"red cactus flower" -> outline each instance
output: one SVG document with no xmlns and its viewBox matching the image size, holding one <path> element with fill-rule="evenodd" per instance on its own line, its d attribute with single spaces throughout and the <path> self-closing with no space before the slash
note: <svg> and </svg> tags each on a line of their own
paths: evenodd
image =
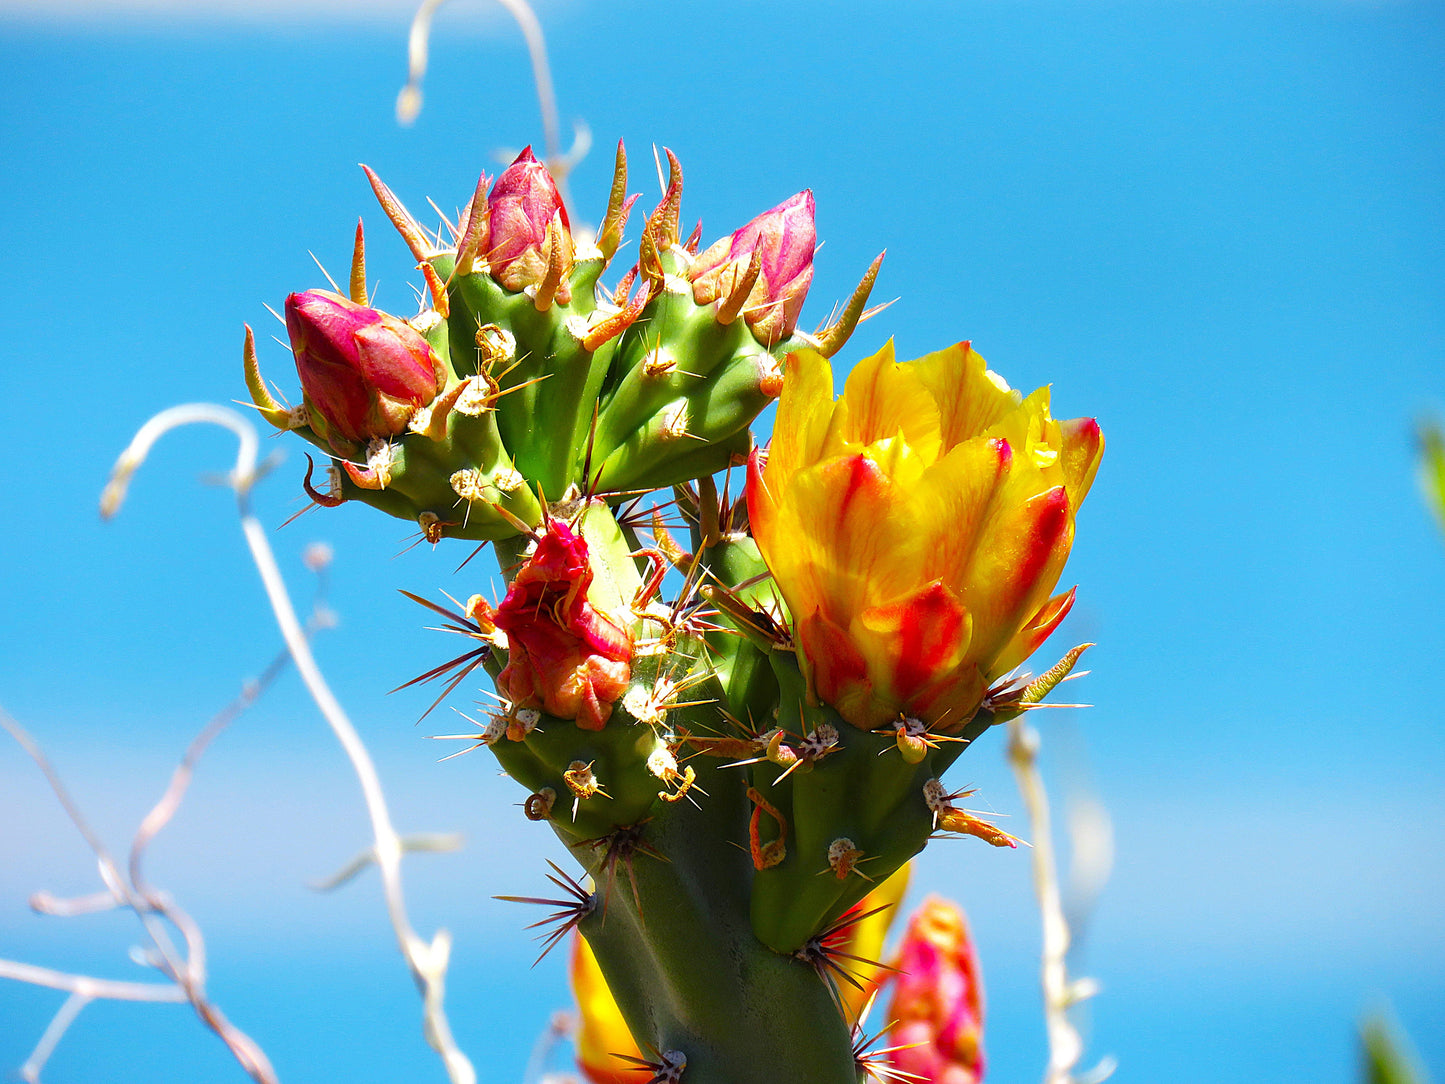
<svg viewBox="0 0 1445 1084">
<path fill-rule="evenodd" d="M 499 690 L 518 706 L 537 707 L 561 719 L 575 719 L 580 729 L 601 730 L 629 683 L 634 635 L 614 618 L 594 607 L 587 594 L 594 575 L 585 539 L 558 519 L 552 519 L 491 619 L 508 636 L 509 662 L 498 677 Z"/>
<path fill-rule="evenodd" d="M 937 897 L 929 897 L 911 919 L 895 965 L 898 969 L 889 1017 L 894 1022 L 889 1033 L 892 1067 L 929 1084 L 978 1084 L 984 1076 L 985 1062 L 982 1044 L 983 998 L 980 969 L 963 913 L 954 904 Z"/>
</svg>

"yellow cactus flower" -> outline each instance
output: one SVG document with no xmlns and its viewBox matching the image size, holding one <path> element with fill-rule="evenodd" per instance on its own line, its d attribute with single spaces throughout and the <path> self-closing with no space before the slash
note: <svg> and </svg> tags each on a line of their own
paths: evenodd
<svg viewBox="0 0 1445 1084">
<path fill-rule="evenodd" d="M 638 1084 L 637 1068 L 628 1061 L 612 1055 L 624 1055 L 636 1059 L 643 1058 L 607 985 L 594 954 L 584 938 L 575 934 L 570 972 L 573 990 L 579 1008 L 579 1024 L 575 1043 L 578 1065 L 589 1084 Z"/>
<path fill-rule="evenodd" d="M 1096 473 L 1104 442 L 1094 419 L 1052 420 L 1047 386 L 1026 397 L 1008 387 L 965 342 L 905 364 L 896 364 L 891 340 L 880 352 L 856 365 L 835 403 L 831 367 L 821 354 L 807 350 L 790 354 L 771 447 L 750 460 L 747 496 L 753 532 L 792 617 L 792 630 L 810 693 L 857 726 L 871 730 L 908 715 L 945 731 L 958 731 L 974 716 L 990 683 L 1025 660 L 1060 623 L 1073 602 L 1073 591 L 1051 598 L 1071 548 L 1075 514 Z"/>
<path fill-rule="evenodd" d="M 910 865 L 905 864 L 873 889 L 843 916 L 844 920 L 857 916 L 843 928 L 836 947 L 845 955 L 842 959 L 855 982 L 837 984 L 844 1006 L 845 1015 L 849 1021 L 856 1021 L 868 1001 L 891 975 L 882 960 L 885 938 L 896 917 L 909 883 Z"/>
</svg>

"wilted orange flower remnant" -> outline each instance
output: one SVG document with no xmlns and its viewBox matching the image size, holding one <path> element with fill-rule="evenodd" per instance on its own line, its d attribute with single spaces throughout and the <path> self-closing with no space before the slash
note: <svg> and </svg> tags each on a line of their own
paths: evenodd
<svg viewBox="0 0 1445 1084">
<path fill-rule="evenodd" d="M 983 1006 L 980 972 L 964 915 L 956 906 L 941 898 L 929 897 L 911 920 L 898 956 L 894 998 L 889 1011 L 892 1067 L 929 1084 L 977 1084 L 983 1078 L 985 1063 L 982 1045 Z"/>
<path fill-rule="evenodd" d="M 510 661 L 497 678 L 498 688 L 518 707 L 538 707 L 557 718 L 575 720 L 581 729 L 600 730 L 629 683 L 633 633 L 591 604 L 587 593 L 594 576 L 585 539 L 555 517 L 547 523 L 534 551 L 520 568 L 502 604 L 489 616 L 496 627 L 506 634 Z"/>
<path fill-rule="evenodd" d="M 990 683 L 1025 660 L 1057 626 L 1073 603 L 1073 591 L 1050 598 L 1070 551 L 1076 512 L 1094 477 L 1104 446 L 1095 420 L 1054 421 L 1050 416 L 1047 386 L 1025 398 L 992 372 L 966 342 L 905 364 L 895 364 L 892 343 L 854 367 L 841 398 L 834 403 L 831 367 L 822 355 L 808 350 L 790 354 L 772 443 L 765 457 L 755 452 L 749 466 L 748 509 L 756 539 L 792 616 L 793 632 L 810 692 L 856 726 L 873 729 L 906 714 L 955 732 L 975 714 Z"/>
</svg>

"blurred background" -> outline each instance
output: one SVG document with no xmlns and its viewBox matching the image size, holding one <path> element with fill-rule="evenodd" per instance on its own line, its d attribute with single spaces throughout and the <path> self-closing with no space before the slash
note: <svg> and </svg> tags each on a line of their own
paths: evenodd
<svg viewBox="0 0 1445 1084">
<path fill-rule="evenodd" d="M 644 209 L 657 202 L 649 148 L 671 146 L 687 171 L 682 216 L 710 242 L 805 186 L 816 192 L 821 250 L 803 326 L 820 323 L 881 248 L 889 251 L 874 297 L 899 301 L 855 336 L 843 362 L 894 338 L 905 358 L 966 338 L 1017 388 L 1053 382 L 1055 416 L 1097 415 L 1110 444 L 1065 576 L 1081 600 L 1047 653 L 1093 639 L 1092 676 L 1069 687 L 1091 710 L 1041 714 L 1047 772 L 1059 801 L 1101 799 L 1115 824 L 1114 874 L 1081 926 L 1074 968 L 1103 982 L 1087 1025 L 1090 1057 L 1117 1056 L 1120 1082 L 1351 1081 L 1356 1019 L 1390 1004 L 1438 1079 L 1445 1077 L 1445 540 L 1417 490 L 1414 424 L 1445 401 L 1445 4 L 1400 0 L 982 0 L 877 4 L 540 0 L 563 122 L 586 121 L 597 145 L 570 177 L 577 220 L 601 218 L 616 139 L 627 140 Z M 291 394 L 297 381 L 267 305 L 325 281 L 307 251 L 341 279 L 357 215 L 365 216 L 378 305 L 414 312 L 412 261 L 379 214 L 357 163 L 371 164 L 414 211 L 462 204 L 496 151 L 542 140 L 522 35 L 497 4 L 459 0 L 437 14 L 424 108 L 414 128 L 395 124 L 411 3 L 0 0 L 0 343 L 10 435 L 4 445 L 0 702 L 44 745 L 99 831 L 121 852 L 190 738 L 280 646 L 226 492 L 202 479 L 231 465 L 233 438 L 205 429 L 166 437 L 114 523 L 99 523 L 95 502 L 113 459 L 149 414 L 180 401 L 241 399 L 241 323 L 257 327 L 263 371 Z M 358 786 L 299 682 L 289 674 L 211 750 L 176 821 L 152 847 L 148 870 L 207 930 L 215 1001 L 268 1052 L 284 1082 L 445 1078 L 420 1036 L 418 1003 L 388 930 L 374 872 L 330 896 L 309 890 L 369 842 Z M 495 574 L 462 543 L 409 549 L 411 528 L 358 506 L 310 513 L 272 536 L 298 599 L 311 590 L 300 554 L 315 539 L 334 545 L 330 599 L 342 623 L 316 642 L 320 660 L 377 758 L 401 831 L 463 831 L 463 853 L 407 860 L 414 925 L 454 932 L 449 1015 L 484 1081 L 520 1081 L 532 1039 L 569 1000 L 561 952 L 531 970 L 530 913 L 489 897 L 536 893 L 561 846 L 515 807 L 523 796 L 483 752 L 437 764 L 457 718 L 420 691 L 386 692 L 457 651 L 396 588 L 431 596 L 493 590 Z M 28 894 L 97 891 L 94 862 L 29 760 L 0 740 L 0 957 L 120 978 L 148 978 L 125 954 L 138 932 L 124 914 L 60 920 L 30 914 Z M 970 911 L 988 985 L 991 1081 L 1038 1080 L 1046 1055 L 1036 980 L 1038 929 L 1025 856 L 967 840 L 935 843 L 918 863 L 913 891 L 952 895 Z M 187 1007 L 98 1003 L 84 1012 L 46 1069 L 49 1082 L 235 1081 L 243 1075 Z M 0 1070 L 22 1063 L 64 995 L 0 983 Z M 1021 830 L 1018 800 L 997 738 L 978 742 L 949 777 Z M 278 441 L 287 462 L 256 493 L 262 519 L 277 527 L 300 508 L 301 441 Z"/>
</svg>

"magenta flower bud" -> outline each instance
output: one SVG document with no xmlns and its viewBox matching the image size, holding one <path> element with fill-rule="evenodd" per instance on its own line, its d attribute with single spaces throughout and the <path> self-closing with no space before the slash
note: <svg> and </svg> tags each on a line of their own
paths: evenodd
<svg viewBox="0 0 1445 1084">
<path fill-rule="evenodd" d="M 982 1045 L 983 999 L 979 965 L 964 915 L 953 903 L 931 896 L 912 917 L 896 960 L 895 992 L 891 1010 L 890 1042 L 901 1048 L 892 1053 L 892 1067 L 926 1084 L 979 1084 L 986 1068 Z"/>
<path fill-rule="evenodd" d="M 516 290 L 543 282 L 552 266 L 554 277 L 561 276 L 557 297 L 564 303 L 571 299 L 566 280 L 574 261 L 574 246 L 567 213 L 551 175 L 527 147 L 498 178 L 488 197 L 488 237 L 483 248 L 492 276 L 506 288 Z"/>
<path fill-rule="evenodd" d="M 404 432 L 416 409 L 432 403 L 445 382 L 442 363 L 423 336 L 403 321 L 328 291 L 313 290 L 288 296 L 285 305 L 286 323 L 302 387 L 312 412 L 313 426 L 321 435 L 359 443 Z M 323 426 L 314 425 L 318 414 Z"/>
<path fill-rule="evenodd" d="M 720 309 L 729 305 L 729 300 L 746 281 L 756 253 L 760 258 L 760 272 L 740 312 L 758 340 L 770 347 L 793 333 L 814 272 L 812 264 L 816 241 L 813 194 L 806 189 L 716 243 L 695 259 L 689 273 L 694 286 L 694 300 L 701 306 L 720 299 Z"/>
</svg>

